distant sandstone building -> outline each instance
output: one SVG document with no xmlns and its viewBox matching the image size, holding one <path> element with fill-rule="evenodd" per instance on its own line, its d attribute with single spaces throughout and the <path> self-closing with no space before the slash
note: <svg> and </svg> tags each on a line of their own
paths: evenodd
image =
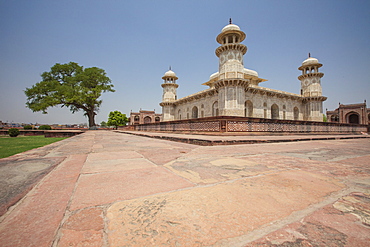
<svg viewBox="0 0 370 247">
<path fill-rule="evenodd" d="M 202 83 L 210 88 L 177 100 L 177 89 L 179 86 L 176 81 L 178 78 L 172 70 L 167 71 L 162 78 L 165 81 L 162 83 L 163 91 L 162 101 L 159 106 L 162 106 L 162 121 L 168 121 L 199 118 L 215 116 L 231 116 L 288 120 L 323 121 L 323 103 L 327 98 L 322 95 L 321 78 L 325 75 L 318 70 L 322 66 L 317 59 L 309 56 L 298 69 L 303 73 L 298 78 L 301 82 L 301 90 L 300 94 L 296 94 L 272 89 L 259 86 L 260 83 L 266 80 L 259 77 L 257 72 L 244 67 L 243 58 L 247 51 L 247 47 L 240 43 L 246 38 L 246 34 L 240 30 L 239 26 L 232 24 L 230 19 L 230 24 L 224 27 L 216 39 L 220 46 L 215 50 L 216 55 L 219 59 L 219 65 L 218 72 L 211 75 L 209 81 Z"/>
<path fill-rule="evenodd" d="M 366 125 L 370 124 L 370 108 L 366 108 L 366 101 L 365 99 L 364 103 L 352 104 L 339 104 L 339 107 L 333 111 L 326 111 L 328 122 L 348 123 L 353 124 L 362 124 Z"/>
<path fill-rule="evenodd" d="M 130 114 L 129 125 L 134 125 L 152 123 L 157 123 L 161 121 L 162 121 L 162 114 L 158 114 L 154 111 L 142 110 L 138 111 L 140 112 L 131 112 Z"/>
</svg>

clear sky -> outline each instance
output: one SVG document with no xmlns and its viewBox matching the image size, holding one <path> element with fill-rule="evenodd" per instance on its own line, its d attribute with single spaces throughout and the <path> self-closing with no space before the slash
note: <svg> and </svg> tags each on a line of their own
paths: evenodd
<svg viewBox="0 0 370 247">
<path fill-rule="evenodd" d="M 26 99 L 24 89 L 40 81 L 42 73 L 49 70 L 56 63 L 76 62 L 85 67 L 98 67 L 104 69 L 114 85 L 116 93 L 107 93 L 102 96 L 103 102 L 95 122 L 107 121 L 109 111 L 118 110 L 129 115 L 130 111 L 151 110 L 161 111 L 160 103 L 162 95 L 161 78 L 171 65 L 179 78 L 178 98 L 206 89 L 202 84 L 208 80 L 210 75 L 218 70 L 218 59 L 214 53 L 218 45 L 216 37 L 231 18 L 248 36 L 243 42 L 248 48 L 244 61 L 245 67 L 257 71 L 260 77 L 269 80 L 260 86 L 296 93 L 300 93 L 300 84 L 297 78 L 300 74 L 298 68 L 307 57 L 309 52 L 323 64 L 321 71 L 325 74 L 322 80 L 323 95 L 328 96 L 323 108 L 335 109 L 339 103 L 360 103 L 367 99 L 370 107 L 370 1 L 316 0 L 307 1 L 291 0 L 260 0 L 256 1 L 196 0 L 192 1 L 160 0 L 127 0 L 123 1 L 63 0 L 59 1 L 47 0 L 0 0 L 0 120 L 5 122 L 42 123 L 87 123 L 82 111 L 74 114 L 65 108 L 50 108 L 49 114 L 35 113 L 25 107 Z"/>
</svg>

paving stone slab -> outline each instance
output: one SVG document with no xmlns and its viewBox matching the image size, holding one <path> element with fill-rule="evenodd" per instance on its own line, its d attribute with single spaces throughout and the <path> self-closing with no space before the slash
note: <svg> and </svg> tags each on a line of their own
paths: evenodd
<svg viewBox="0 0 370 247">
<path fill-rule="evenodd" d="M 63 236 L 58 243 L 57 247 L 69 247 L 73 246 L 80 247 L 80 246 L 87 247 L 99 247 L 104 246 L 103 235 L 103 231 L 85 230 L 87 231 L 76 231 L 67 229 L 63 229 L 62 228 L 61 233 Z"/>
<path fill-rule="evenodd" d="M 370 169 L 370 155 L 365 155 L 360 157 L 350 158 L 338 161 L 337 163 L 351 165 L 355 167 L 359 167 L 362 169 L 366 169 L 368 174 L 370 174 L 370 172 L 367 170 Z"/>
<path fill-rule="evenodd" d="M 80 210 L 70 215 L 63 225 L 60 232 L 60 238 L 58 241 L 58 247 L 71 246 L 102 246 L 104 241 L 103 238 L 104 225 L 103 210 L 102 208 L 89 208 L 87 209 Z"/>
<path fill-rule="evenodd" d="M 370 194 L 358 193 L 352 193 L 331 204 L 326 206 L 303 218 L 301 221 L 292 223 L 279 230 L 269 234 L 262 238 L 246 245 L 251 247 L 256 246 L 342 246 L 365 247 L 369 246 L 370 240 Z"/>
<path fill-rule="evenodd" d="M 281 154 L 288 155 L 295 157 L 304 158 L 313 160 L 324 161 L 333 162 L 342 160 L 350 158 L 354 158 L 369 154 L 370 152 L 370 145 L 368 145 L 368 149 L 353 149 L 348 147 L 344 148 L 337 147 L 336 149 L 322 148 L 318 149 L 318 148 L 315 149 L 310 152 L 305 151 L 297 152 L 289 152 L 283 153 Z"/>
<path fill-rule="evenodd" d="M 86 162 L 106 160 L 123 159 L 130 159 L 143 158 L 143 156 L 137 152 L 135 151 L 109 151 L 111 150 L 107 151 L 107 150 L 103 152 L 94 152 L 89 154 Z"/>
<path fill-rule="evenodd" d="M 250 177 L 264 174 L 274 172 L 285 169 L 286 168 L 269 167 L 263 162 L 256 162 L 249 159 L 230 157 L 222 157 L 218 158 L 212 157 L 192 158 L 188 157 L 184 157 L 168 163 L 165 166 L 175 173 L 197 184 L 210 184 L 230 180 L 246 177 Z"/>
<path fill-rule="evenodd" d="M 115 203 L 107 210 L 109 246 L 207 246 L 216 244 L 220 241 L 231 241 L 259 227 L 289 215 L 295 211 L 301 210 L 310 205 L 319 202 L 322 198 L 335 191 L 340 190 L 343 186 L 325 177 L 301 171 L 286 171 L 252 178 L 241 179 L 230 183 L 224 183 L 213 186 L 201 187 L 130 200 Z"/>
<path fill-rule="evenodd" d="M 58 229 L 60 223 L 63 217 L 74 188 L 82 166 L 86 158 L 86 155 L 75 155 L 66 160 L 54 170 L 36 187 L 24 198 L 21 204 L 14 208 L 3 220 L 0 225 L 0 246 L 6 247 L 23 246 L 33 246 L 37 247 L 50 246 L 54 241 L 54 237 Z"/>
<path fill-rule="evenodd" d="M 56 166 L 63 161 L 64 157 L 48 158 L 39 158 L 19 159 L 15 157 L 11 157 L 6 159 L 0 159 L 0 216 L 4 214 L 10 206 L 14 205 L 18 201 L 30 190 L 47 174 Z"/>
<path fill-rule="evenodd" d="M 86 162 L 81 172 L 81 173 L 85 174 L 92 173 L 113 172 L 130 170 L 147 168 L 156 167 L 156 165 L 149 161 L 141 158 L 142 159 L 122 159 L 102 160 L 92 161 Z"/>
<path fill-rule="evenodd" d="M 115 202 L 121 200 L 125 200 L 148 195 L 156 193 L 174 190 L 193 186 L 195 185 L 161 167 L 150 167 L 150 168 L 102 173 L 92 174 L 82 174 L 79 179 L 74 196 L 73 197 L 70 209 L 73 210 Z"/>
<path fill-rule="evenodd" d="M 355 174 L 361 176 L 370 176 L 370 167 L 365 164 L 349 164 L 337 162 L 330 162 L 314 160 L 301 157 L 290 156 L 290 155 L 287 156 L 283 154 L 279 153 L 280 154 L 272 154 L 252 155 L 244 157 L 244 158 L 264 165 L 271 169 L 299 169 L 318 173 L 323 174 L 327 176 L 340 177 L 350 176 Z"/>
<path fill-rule="evenodd" d="M 158 149 L 143 150 L 137 151 L 144 157 L 149 160 L 158 165 L 163 165 L 182 156 L 187 153 L 191 151 L 193 149 L 187 148 L 182 148 L 174 147 L 176 148 Z"/>
<path fill-rule="evenodd" d="M 205 154 L 210 156 L 214 156 L 218 157 L 223 156 L 230 156 L 241 155 L 239 156 L 247 155 L 269 153 L 277 153 L 290 152 L 295 151 L 304 153 L 308 150 L 325 147 L 332 144 L 328 141 L 314 141 L 316 142 L 308 141 L 296 143 L 293 142 L 283 143 L 259 144 L 253 145 L 245 144 L 239 145 L 235 145 L 231 147 L 220 146 L 204 147 L 199 147 L 193 150 L 188 154 L 194 157 L 201 157 Z"/>
</svg>

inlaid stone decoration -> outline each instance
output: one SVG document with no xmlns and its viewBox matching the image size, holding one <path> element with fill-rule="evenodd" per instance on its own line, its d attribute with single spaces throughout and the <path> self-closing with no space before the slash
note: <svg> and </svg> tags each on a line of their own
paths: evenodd
<svg viewBox="0 0 370 247">
<path fill-rule="evenodd" d="M 198 132 L 270 132 L 293 133 L 358 133 L 367 131 L 367 126 L 365 125 L 341 124 L 333 123 L 287 120 L 260 119 L 254 118 L 222 117 L 212 117 L 214 118 L 195 119 L 176 121 L 160 122 L 159 124 L 137 125 L 135 129 L 139 131 L 169 131 Z"/>
</svg>

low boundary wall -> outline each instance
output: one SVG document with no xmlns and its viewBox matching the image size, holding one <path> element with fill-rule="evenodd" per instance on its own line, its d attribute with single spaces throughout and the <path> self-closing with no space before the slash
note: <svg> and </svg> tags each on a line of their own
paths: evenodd
<svg viewBox="0 0 370 247">
<path fill-rule="evenodd" d="M 280 120 L 256 118 L 218 116 L 220 117 L 212 117 L 196 119 L 183 120 L 155 123 L 136 125 L 132 127 L 138 131 L 149 131 L 172 132 L 190 132 L 213 133 L 235 133 L 239 132 L 248 133 L 286 133 L 331 134 L 358 134 L 362 132 L 367 132 L 367 125 L 351 124 L 324 122 L 301 121 L 289 120 Z"/>
<path fill-rule="evenodd" d="M 20 135 L 29 136 L 36 136 L 43 135 L 46 137 L 69 137 L 83 133 L 85 131 L 79 130 L 24 130 L 20 129 Z M 0 135 L 4 135 L 4 136 L 8 135 L 8 129 L 1 129 L 0 131 Z"/>
</svg>

